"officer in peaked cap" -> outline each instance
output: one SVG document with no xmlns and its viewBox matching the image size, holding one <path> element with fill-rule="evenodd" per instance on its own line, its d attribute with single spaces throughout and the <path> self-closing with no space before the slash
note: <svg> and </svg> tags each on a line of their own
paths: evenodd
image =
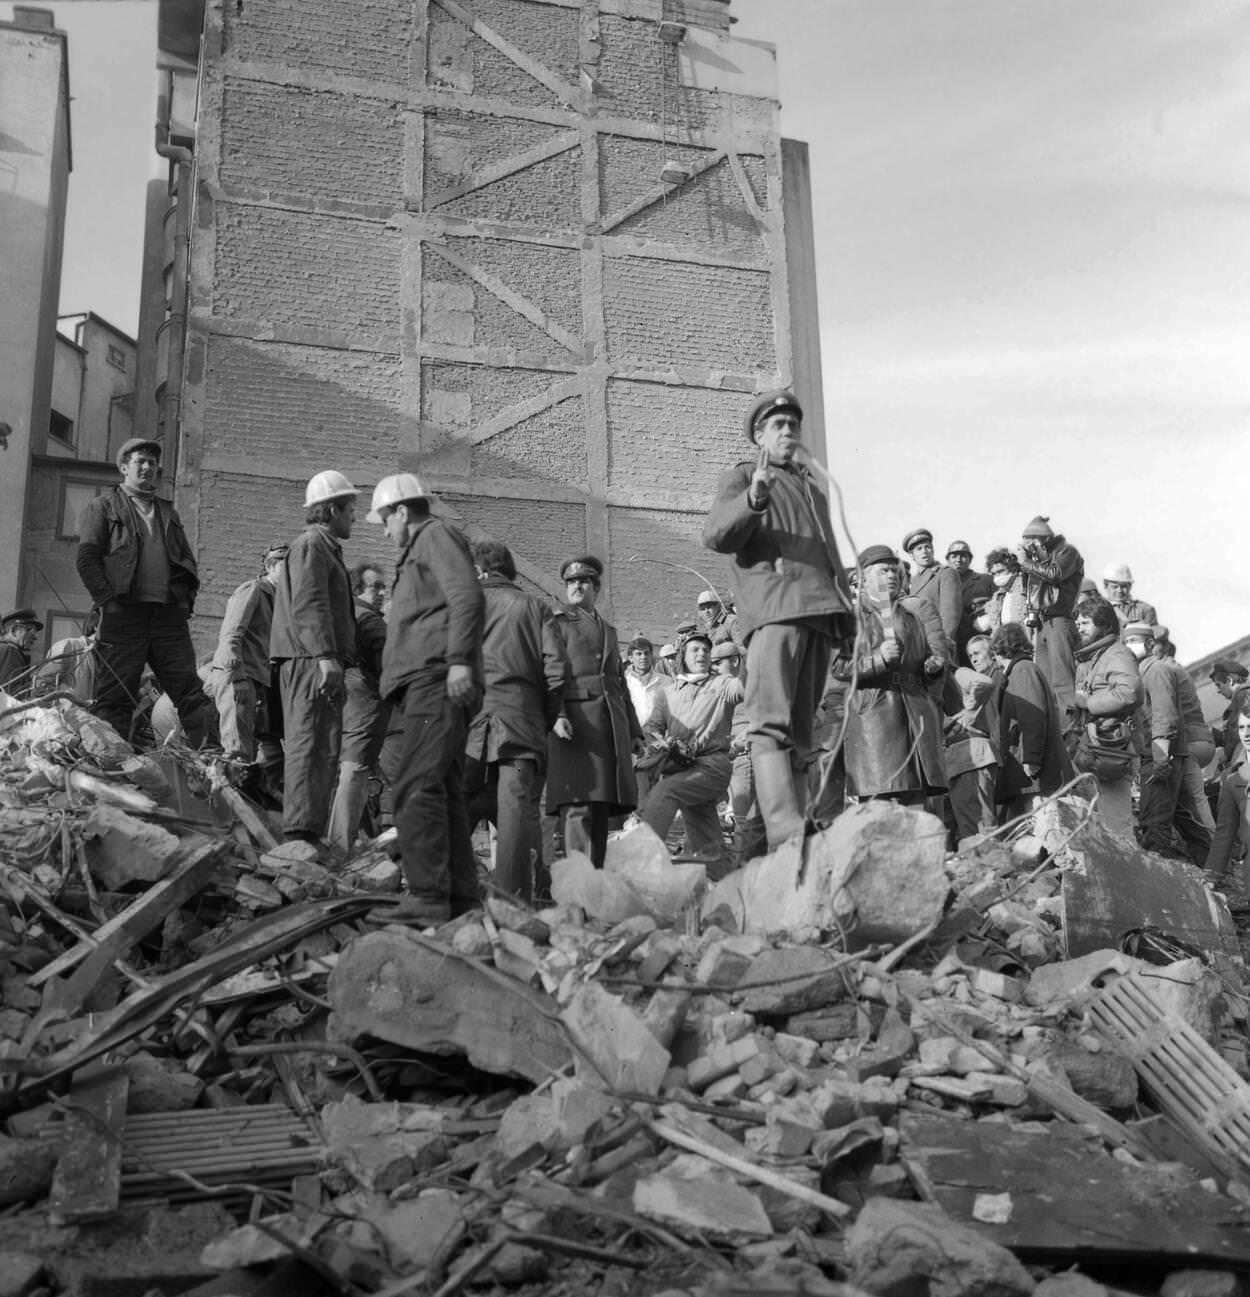
<svg viewBox="0 0 1250 1297">
<path fill-rule="evenodd" d="M 727 470 L 721 477 L 703 532 L 704 545 L 732 558 L 738 630 L 747 648 L 746 715 L 756 790 L 770 845 L 776 845 L 804 829 L 808 799 L 806 770 L 814 748 L 814 721 L 834 650 L 853 634 L 854 621 L 848 581 L 833 535 L 827 500 L 803 464 L 803 408 L 792 390 L 779 390 L 756 397 L 746 412 L 746 431 L 757 453 Z"/>
<path fill-rule="evenodd" d="M 32 608 L 20 608 L 5 614 L 0 620 L 0 688 L 13 692 L 11 686 L 30 670 L 30 649 L 43 625 Z M 18 690 L 23 696 L 27 690 Z"/>
<path fill-rule="evenodd" d="M 600 869 L 604 863 L 610 818 L 633 810 L 637 804 L 637 787 L 632 758 L 643 750 L 643 735 L 627 688 L 616 629 L 597 612 L 603 573 L 603 561 L 590 554 L 567 559 L 559 571 L 566 586 L 566 601 L 554 620 L 564 643 L 568 664 L 563 701 L 563 716 L 555 721 L 548 743 L 547 807 L 559 815 L 559 836 L 565 850 L 583 852 Z"/>
<path fill-rule="evenodd" d="M 597 585 L 601 585 L 603 573 L 603 562 L 593 555 L 583 555 L 567 559 L 560 568 L 560 579 L 567 583 L 585 578 L 592 579 Z"/>
</svg>

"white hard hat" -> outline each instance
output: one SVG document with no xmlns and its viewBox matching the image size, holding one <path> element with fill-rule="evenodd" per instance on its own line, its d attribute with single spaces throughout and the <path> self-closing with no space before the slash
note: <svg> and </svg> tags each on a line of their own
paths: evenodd
<svg viewBox="0 0 1250 1297">
<path fill-rule="evenodd" d="M 1134 581 L 1131 570 L 1126 563 L 1116 562 L 1108 565 L 1103 572 L 1103 582 L 1112 582 L 1130 584 Z"/>
<path fill-rule="evenodd" d="M 367 521 L 378 524 L 383 521 L 380 512 L 382 508 L 393 506 L 405 501 L 427 497 L 428 493 L 417 476 L 411 473 L 400 473 L 387 476 L 377 483 L 373 491 L 370 511 L 367 516 Z"/>
<path fill-rule="evenodd" d="M 335 470 L 325 470 L 312 477 L 307 484 L 304 502 L 304 508 L 341 497 L 359 495 L 358 491 L 346 476 Z"/>
</svg>

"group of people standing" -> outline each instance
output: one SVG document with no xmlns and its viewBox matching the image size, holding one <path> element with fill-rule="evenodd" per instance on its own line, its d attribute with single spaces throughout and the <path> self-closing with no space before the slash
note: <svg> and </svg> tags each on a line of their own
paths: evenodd
<svg viewBox="0 0 1250 1297">
<path fill-rule="evenodd" d="M 965 541 L 953 541 L 940 563 L 931 532 L 920 527 L 903 538 L 906 563 L 886 544 L 872 544 L 845 566 L 835 541 L 820 468 L 803 445 L 803 410 L 791 391 L 756 398 L 744 421 L 750 452 L 718 480 L 702 541 L 732 564 L 734 600 L 704 590 L 697 615 L 660 654 L 641 637 L 624 648 L 599 610 L 605 567 L 594 554 L 571 558 L 559 569 L 566 596 L 557 607 L 521 588 L 511 551 L 493 539 L 473 544 L 431 508 L 431 495 L 413 473 L 390 474 L 374 488 L 368 517 L 395 545 L 393 581 L 373 562 L 347 569 L 341 548 L 355 528 L 358 488 L 333 469 L 307 482 L 304 531 L 264 552 L 259 573 L 230 596 L 211 663 L 198 672 L 188 625 L 199 583 L 195 559 L 175 509 L 156 495 L 161 445 L 137 438 L 121 448 L 119 485 L 86 508 L 77 567 L 95 607 L 93 708 L 127 735 L 145 666 L 169 696 L 191 746 L 222 749 L 272 791 L 280 785 L 288 854 L 339 859 L 354 847 L 374 773 L 387 784 L 413 921 L 437 923 L 478 903 L 478 877 L 469 832 L 484 817 L 497 826 L 496 886 L 528 900 L 546 893 L 541 806 L 555 819 L 554 852 L 580 850 L 602 866 L 611 826 L 632 811 L 664 837 L 682 814 L 686 853 L 717 871 L 787 841 L 845 797 L 926 804 L 946 817 L 954 841 L 995 827 L 1085 771 L 1097 782 L 1100 815 L 1113 831 L 1133 835 L 1132 784 L 1140 788 L 1136 827 L 1145 846 L 1226 869 L 1245 817 L 1250 689 L 1231 697 L 1226 723 L 1228 790 L 1217 836 L 1200 769 L 1215 751 L 1193 688 L 1151 606 L 1133 598 L 1131 571 L 1117 563 L 1094 590 L 1079 552 L 1040 515 L 1025 526 L 1018 546 L 991 550 L 981 574 Z M 38 619 L 20 609 L 0 625 L 0 666 L 24 652 Z M 728 799 L 738 831 L 726 858 L 717 806 Z M 833 736 L 822 750 L 816 738 L 822 714 Z"/>
</svg>

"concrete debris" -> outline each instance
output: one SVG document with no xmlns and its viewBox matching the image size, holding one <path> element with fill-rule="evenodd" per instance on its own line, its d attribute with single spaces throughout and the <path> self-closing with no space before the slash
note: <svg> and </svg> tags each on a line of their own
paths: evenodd
<svg viewBox="0 0 1250 1297">
<path fill-rule="evenodd" d="M 345 862 L 308 843 L 276 844 L 281 826 L 229 784 L 229 770 L 181 751 L 139 758 L 66 701 L 0 720 L 0 1055 L 10 1078 L 7 1135 L 0 1144 L 0 1203 L 18 1205 L 0 1236 L 0 1296 L 65 1285 L 69 1262 L 29 1222 L 67 1208 L 49 1186 L 73 1178 L 92 1200 L 84 1219 L 121 1220 L 132 1202 L 161 1196 L 207 1213 L 168 1270 L 188 1289 L 207 1273 L 336 1276 L 340 1290 L 380 1291 L 420 1274 L 428 1291 L 477 1283 L 608 1294 L 648 1279 L 686 1294 L 1029 1294 L 1100 1297 L 1109 1290 L 1071 1268 L 1125 1255 L 1167 1277 L 1165 1297 L 1238 1297 L 1235 1270 L 1250 1264 L 1250 1156 L 1217 1155 L 1162 1103 L 1132 1050 L 1099 1027 L 1099 997 L 1117 984 L 1146 986 L 1159 1010 L 1213 1047 L 1226 1068 L 1221 1112 L 1247 1100 L 1243 966 L 1229 954 L 1220 915 L 1218 949 L 1139 923 L 1131 954 L 1106 946 L 1070 958 L 1072 870 L 1098 880 L 1104 839 L 1076 831 L 1065 810 L 1010 847 L 983 837 L 947 859 L 939 822 L 923 812 L 869 802 L 741 869 L 705 894 L 704 865 L 676 863 L 649 828 L 613 835 L 604 871 L 573 855 L 553 867 L 553 905 L 537 911 L 499 896 L 433 931 L 386 923 L 401 880 L 385 836 Z M 993 1161 L 985 1150 L 1019 1144 L 1042 1167 L 1065 1164 L 1077 1178 L 1093 1154 L 1129 1181 L 1180 1188 L 1217 1223 L 1199 1255 L 1154 1257 L 1159 1232 L 1097 1218 L 1078 1249 L 1028 1226 L 1047 1246 L 1031 1277 L 1011 1250 L 1048 1186 L 1025 1178 L 1022 1157 Z M 79 1110 L 99 1067 L 112 1079 L 115 1112 L 100 1130 Z M 958 1144 L 982 1174 L 938 1173 Z M 1078 947 L 1112 919 L 1083 912 Z M 1151 856 L 1148 872 L 1157 885 L 1168 864 Z"/>
</svg>

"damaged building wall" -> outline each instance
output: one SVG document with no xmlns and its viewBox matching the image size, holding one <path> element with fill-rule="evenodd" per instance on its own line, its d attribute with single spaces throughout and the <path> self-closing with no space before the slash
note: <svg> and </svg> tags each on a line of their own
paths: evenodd
<svg viewBox="0 0 1250 1297">
<path fill-rule="evenodd" d="M 773 51 L 727 38 L 728 4 L 634 0 L 360 0 L 347 27 L 334 0 L 214 0 L 207 6 L 196 151 L 197 182 L 178 498 L 197 545 L 205 587 L 199 611 L 213 618 L 269 541 L 299 528 L 303 481 L 330 465 L 367 487 L 397 466 L 418 471 L 475 534 L 491 534 L 513 546 L 523 577 L 552 591 L 560 558 L 588 548 L 608 558 L 608 608 L 623 632 L 665 636 L 692 607 L 702 574 L 721 585 L 727 566 L 698 545 L 701 517 L 720 469 L 742 455 L 745 394 L 793 380 L 812 412 L 813 443 L 822 445 L 816 322 L 804 146 L 780 140 Z M 382 531 L 359 522 L 348 558 L 388 558 Z M 804 339 L 797 361 L 791 343 L 793 316 Z"/>
</svg>

